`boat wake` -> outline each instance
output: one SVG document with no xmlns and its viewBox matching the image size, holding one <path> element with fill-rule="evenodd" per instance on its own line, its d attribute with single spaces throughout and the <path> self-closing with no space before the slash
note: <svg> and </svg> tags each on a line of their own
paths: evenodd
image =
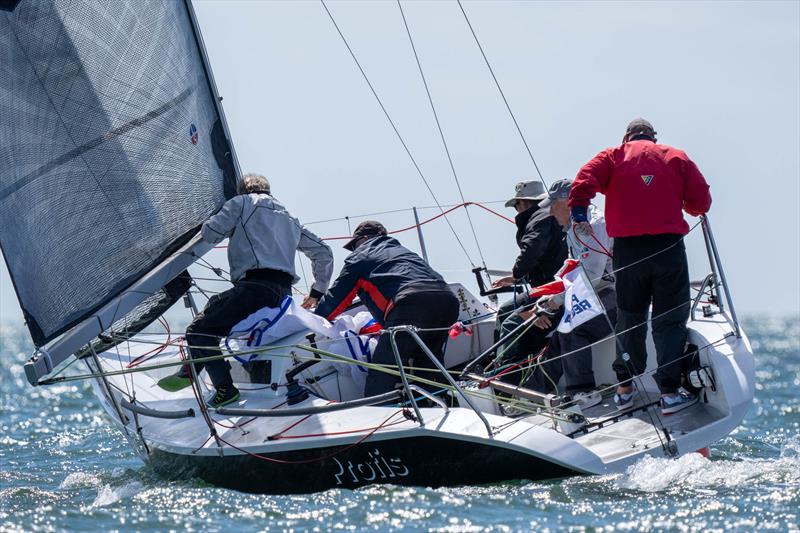
<svg viewBox="0 0 800 533">
<path fill-rule="evenodd" d="M 114 487 L 108 484 L 100 485 L 97 496 L 94 500 L 85 510 L 89 510 L 101 507 L 105 507 L 113 504 L 121 500 L 132 497 L 139 493 L 144 489 L 144 485 L 137 481 L 131 481 L 119 486 Z"/>
<path fill-rule="evenodd" d="M 621 488 L 649 492 L 667 491 L 678 488 L 703 489 L 730 488 L 763 483 L 774 484 L 800 484 L 800 435 L 795 435 L 783 443 L 779 458 L 734 460 L 728 459 L 715 460 L 706 458 L 698 453 L 692 453 L 673 459 L 646 457 L 630 466 L 623 475 L 616 479 L 616 484 Z"/>
<path fill-rule="evenodd" d="M 96 475 L 84 472 L 72 472 L 60 484 L 59 489 L 63 490 L 90 487 L 99 487 L 102 483 L 101 479 Z"/>
<path fill-rule="evenodd" d="M 134 496 L 145 489 L 144 479 L 130 479 L 132 475 L 140 478 L 140 474 L 115 467 L 109 474 L 98 474 L 86 472 L 74 472 L 69 474 L 61 483 L 59 487 L 60 491 L 70 492 L 79 491 L 83 489 L 96 489 L 97 493 L 94 499 L 87 505 L 81 507 L 82 511 L 86 512 L 103 507 L 107 507 Z"/>
</svg>

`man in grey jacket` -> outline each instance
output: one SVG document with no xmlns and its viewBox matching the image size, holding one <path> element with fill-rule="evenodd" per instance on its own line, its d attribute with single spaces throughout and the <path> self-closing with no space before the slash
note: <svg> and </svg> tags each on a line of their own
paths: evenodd
<svg viewBox="0 0 800 533">
<path fill-rule="evenodd" d="M 550 359 L 536 370 L 525 386 L 546 392 L 550 392 L 563 374 L 565 379 L 566 392 L 584 409 L 602 402 L 602 398 L 596 387 L 592 365 L 592 355 L 591 344 L 611 334 L 611 325 L 616 323 L 616 299 L 611 252 L 614 240 L 608 236 L 602 211 L 591 204 L 589 210 L 589 220 L 593 234 L 578 234 L 570 223 L 570 211 L 567 203 L 573 180 L 563 179 L 553 183 L 549 190 L 549 197 L 540 203 L 540 209 L 547 209 L 565 230 L 568 249 L 570 258 L 579 260 L 582 268 L 604 308 L 608 316 L 597 316 L 577 327 L 570 333 L 554 332 L 545 357 Z M 564 293 L 542 297 L 538 303 L 540 309 L 545 309 L 552 313 L 564 307 Z M 534 326 L 546 331 L 554 328 L 556 320 L 543 313 L 534 322 Z M 523 318 L 529 317 L 534 311 L 523 313 Z M 563 354 L 570 354 L 563 357 L 558 357 Z"/>
<path fill-rule="evenodd" d="M 291 285 L 300 279 L 294 271 L 296 251 L 301 251 L 311 260 L 314 282 L 302 305 L 306 308 L 314 307 L 329 285 L 333 269 L 333 257 L 330 247 L 291 216 L 284 206 L 271 196 L 269 184 L 265 177 L 254 174 L 246 174 L 237 186 L 237 195 L 226 202 L 220 210 L 203 224 L 201 231 L 203 240 L 215 244 L 229 237 L 228 257 L 233 285 L 231 289 L 211 297 L 202 312 L 197 315 L 185 331 L 191 359 L 210 357 L 221 354 L 219 344 L 221 338 L 227 336 L 233 326 L 262 307 L 278 307 L 283 299 L 291 293 Z M 216 390 L 214 395 L 206 402 L 213 407 L 218 407 L 232 403 L 239 398 L 239 392 L 232 382 L 229 363 L 221 359 L 194 365 L 198 373 L 205 367 Z M 188 367 L 184 366 L 178 373 L 158 382 L 162 387 L 169 390 L 178 390 L 190 384 Z"/>
</svg>

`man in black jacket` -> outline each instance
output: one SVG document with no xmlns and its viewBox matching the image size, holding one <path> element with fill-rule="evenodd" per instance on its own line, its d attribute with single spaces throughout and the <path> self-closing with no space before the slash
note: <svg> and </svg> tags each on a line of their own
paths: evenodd
<svg viewBox="0 0 800 533">
<path fill-rule="evenodd" d="M 346 309 L 357 295 L 384 329 L 400 325 L 412 325 L 423 329 L 435 328 L 441 331 L 420 331 L 419 336 L 441 363 L 449 327 L 458 319 L 459 302 L 441 276 L 416 254 L 405 248 L 395 239 L 388 236 L 385 227 L 377 221 L 364 221 L 356 227 L 352 238 L 344 247 L 352 252 L 346 259 L 340 274 L 320 301 L 315 312 L 331 321 Z M 427 356 L 408 334 L 401 333 L 396 336 L 398 348 L 404 363 L 412 361 L 414 367 L 435 368 Z M 369 369 L 365 388 L 365 397 L 391 391 L 398 380 L 395 376 Z M 372 357 L 373 364 L 396 365 L 388 334 L 382 334 Z M 417 374 L 428 379 L 436 379 L 438 371 Z"/>
<path fill-rule="evenodd" d="M 539 202 L 548 196 L 541 181 L 518 182 L 515 196 L 506 202 L 506 207 L 514 207 L 517 212 L 515 219 L 517 228 L 516 239 L 520 252 L 514 264 L 511 275 L 494 281 L 494 288 L 527 282 L 532 287 L 538 286 L 553 280 L 554 275 L 562 265 L 567 256 L 567 250 L 564 231 L 547 209 L 539 209 Z M 525 335 L 518 339 L 512 338 L 497 350 L 503 363 L 517 360 L 523 356 L 536 352 L 546 345 L 549 331 L 531 327 Z M 513 298 L 499 307 L 495 334 L 497 341 L 520 325 L 525 320 L 519 315 L 520 308 L 536 301 L 524 293 Z"/>
</svg>

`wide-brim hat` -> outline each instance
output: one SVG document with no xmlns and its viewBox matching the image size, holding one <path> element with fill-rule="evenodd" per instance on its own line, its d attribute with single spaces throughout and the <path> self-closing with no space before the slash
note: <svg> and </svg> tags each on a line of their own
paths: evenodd
<svg viewBox="0 0 800 533">
<path fill-rule="evenodd" d="M 372 236 L 387 235 L 387 230 L 380 222 L 372 220 L 366 220 L 359 224 L 354 231 L 352 237 L 343 247 L 350 251 L 354 251 L 357 243 L 361 238 Z"/>
<path fill-rule="evenodd" d="M 547 197 L 547 194 L 541 181 L 537 180 L 532 180 L 530 181 L 520 182 L 516 184 L 515 189 L 516 191 L 515 196 L 505 202 L 505 207 L 512 207 L 516 204 L 518 200 L 525 200 L 540 201 Z"/>
</svg>

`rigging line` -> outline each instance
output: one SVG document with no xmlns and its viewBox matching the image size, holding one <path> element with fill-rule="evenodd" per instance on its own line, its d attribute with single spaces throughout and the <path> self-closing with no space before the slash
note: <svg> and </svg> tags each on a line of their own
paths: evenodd
<svg viewBox="0 0 800 533">
<path fill-rule="evenodd" d="M 309 459 L 295 460 L 280 459 L 253 452 L 235 445 L 219 437 L 219 440 L 235 450 L 254 458 L 274 463 L 287 465 L 302 464 L 307 464 L 324 461 L 357 446 L 365 441 L 379 430 L 389 424 L 389 422 L 399 414 L 403 414 L 404 409 L 400 409 L 392 414 L 377 426 L 373 428 L 365 435 L 361 437 L 356 441 L 344 447 L 322 456 Z"/>
<path fill-rule="evenodd" d="M 620 341 L 619 335 L 614 335 L 614 338 L 618 353 L 626 369 L 631 377 L 630 382 L 632 394 L 636 389 L 633 381 L 637 379 L 642 392 L 645 396 L 647 405 L 651 403 L 650 395 L 645 386 L 641 376 L 634 373 L 628 352 Z M 661 437 L 662 431 L 668 442 L 670 440 L 668 431 L 658 413 L 647 409 L 646 412 L 650 420 L 656 431 L 656 434 L 663 449 L 667 452 L 666 444 Z M 592 286 L 592 291 L 597 299 L 610 331 L 614 332 L 616 328 L 616 324 L 609 316 L 607 310 L 600 297 Z M 582 262 L 578 264 L 585 278 L 589 278 L 588 273 Z M 598 244 L 602 245 L 599 240 L 595 238 Z M 611 258 L 611 254 L 606 254 Z"/>
<path fill-rule="evenodd" d="M 306 289 L 305 295 L 309 295 L 310 293 L 310 288 L 308 282 L 308 278 L 307 278 L 303 263 L 303 257 L 298 254 L 298 255 L 297 259 L 301 269 L 302 274 L 302 278 Z M 299 289 L 298 292 L 300 292 Z"/>
<path fill-rule="evenodd" d="M 340 355 L 303 345 L 292 345 L 296 347 L 317 354 L 325 355 L 336 361 L 341 363 L 362 365 L 370 369 L 396 376 L 400 373 L 392 368 L 400 368 L 395 365 L 385 365 L 353 360 L 349 357 Z M 98 373 L 81 376 L 67 376 L 57 381 L 75 381 L 79 379 L 105 378 L 115 375 L 121 375 L 120 371 L 103 372 L 98 369 Z M 187 364 L 186 359 L 167 364 L 151 365 L 144 367 L 137 367 L 127 370 L 128 373 L 134 373 L 152 369 L 164 368 L 168 366 L 177 366 Z M 441 383 L 416 376 L 410 375 L 407 377 L 412 381 L 426 385 L 440 387 L 444 387 L 448 390 L 455 391 L 452 386 L 442 385 Z M 476 391 L 470 394 L 501 404 L 505 403 L 503 399 L 488 395 L 483 395 Z M 420 371 L 427 371 L 431 369 L 404 365 L 405 370 Z M 192 359 L 193 364 L 205 362 L 220 357 Z M 555 416 L 559 415 L 560 408 L 550 408 L 551 414 Z M 184 345 L 179 345 L 181 357 L 185 358 Z M 316 356 L 307 358 L 300 356 L 299 360 L 315 360 Z M 240 356 L 252 352 L 239 352 Z M 448 370 L 449 373 L 454 375 L 458 372 Z M 204 384 L 208 386 L 206 381 L 198 380 Z M 50 384 L 41 381 L 40 384 Z M 539 411 L 529 411 L 533 414 Z M 197 393 L 194 400 L 198 400 Z"/>
<path fill-rule="evenodd" d="M 467 202 L 473 204 L 502 204 L 506 202 L 506 200 L 490 200 L 492 201 L 472 202 Z M 437 208 L 437 206 L 416 206 L 418 210 L 431 209 Z M 451 204 L 449 205 L 445 205 L 442 207 L 450 207 L 457 204 Z"/>
<path fill-rule="evenodd" d="M 362 67 L 344 35 L 338 25 L 324 0 L 320 0 L 322 5 L 363 77 L 382 110 L 393 130 L 430 194 L 442 214 L 444 211 L 434 192 L 395 124 Z M 449 219 L 445 215 L 445 219 L 459 245 L 472 266 L 476 266 L 469 254 L 455 229 Z"/>
<path fill-rule="evenodd" d="M 440 213 L 432 217 L 406 227 L 389 231 L 388 234 L 392 235 L 412 230 L 421 227 L 442 217 L 446 217 L 447 214 L 463 207 L 465 208 L 470 205 L 475 205 L 498 217 L 503 219 L 510 223 L 514 224 L 514 221 L 505 216 L 482 205 L 471 202 L 467 202 L 463 204 L 459 204 Z M 323 240 L 349 240 L 352 238 L 350 234 L 343 236 L 324 237 Z"/>
<path fill-rule="evenodd" d="M 201 382 L 198 373 L 194 364 L 191 360 L 191 352 L 187 355 L 184 351 L 183 347 L 179 345 L 179 351 L 182 362 L 188 366 L 190 370 L 190 374 L 189 379 L 192 391 L 202 416 L 209 429 L 209 439 L 213 437 L 218 447 L 221 448 L 220 440 L 217 434 L 215 422 L 209 415 L 201 387 Z"/>
<path fill-rule="evenodd" d="M 487 268 L 486 263 L 467 204 L 454 164 L 441 124 L 439 117 L 434 104 L 427 80 L 425 76 L 417 50 L 400 0 L 396 0 L 411 47 L 425 90 L 432 112 L 454 180 L 457 186 L 460 198 L 465 207 L 465 211 L 474 241 L 484 268 Z"/>
<path fill-rule="evenodd" d="M 700 351 L 704 350 L 711 347 L 715 347 L 723 341 L 724 341 L 731 335 L 727 334 L 720 338 L 701 346 L 696 349 L 682 355 L 669 363 L 663 365 L 659 365 L 650 370 L 646 370 L 636 377 L 648 375 L 652 375 L 662 368 L 673 364 L 677 364 L 682 361 L 695 355 L 699 355 Z M 597 390 L 601 395 L 617 388 L 622 382 L 617 382 L 598 389 Z M 578 400 L 574 400 L 560 404 L 562 407 L 571 405 L 576 403 Z"/>
<path fill-rule="evenodd" d="M 358 219 L 381 215 L 413 211 L 413 207 L 409 207 L 407 208 L 403 208 L 379 212 L 351 215 L 309 222 L 304 224 L 306 226 L 337 221 L 353 219 Z M 472 202 L 467 202 L 479 206 L 504 203 L 506 200 L 492 200 L 494 201 Z M 435 206 L 416 206 L 417 210 L 436 209 L 439 207 L 434 205 Z M 444 204 L 440 207 L 447 208 L 463 205 L 463 203 L 459 204 Z"/>
<path fill-rule="evenodd" d="M 306 226 L 345 220 L 348 222 L 348 230 L 350 229 L 349 224 L 349 219 L 354 218 L 365 218 L 375 216 L 405 212 L 410 212 L 413 208 L 400 208 L 402 209 L 397 209 L 363 214 L 339 217 L 309 222 L 304 224 Z M 451 206 L 442 206 L 446 208 Z"/>
<path fill-rule="evenodd" d="M 601 279 L 608 275 L 615 275 L 619 272 L 637 265 L 671 249 L 680 243 L 685 241 L 686 236 L 702 224 L 702 220 L 700 220 L 691 227 L 686 235 L 684 235 L 673 243 L 651 254 L 619 268 L 607 273 L 604 273 L 596 278 L 588 280 L 592 283 Z"/>
<path fill-rule="evenodd" d="M 608 335 L 581 348 L 563 353 L 556 356 L 551 357 L 546 361 L 554 361 L 574 354 L 586 348 L 590 348 L 594 346 L 628 333 L 639 327 L 645 326 L 649 323 L 662 317 L 678 309 L 683 306 L 687 306 L 692 303 L 690 299 L 679 304 L 661 313 L 643 321 L 622 331 L 613 331 Z M 505 375 L 509 375 L 517 373 L 524 370 L 520 368 L 508 371 Z M 536 361 L 530 366 L 540 366 L 543 362 Z"/>
<path fill-rule="evenodd" d="M 220 267 L 215 267 L 202 256 L 196 255 L 193 251 L 192 255 L 196 257 L 194 264 L 206 268 L 211 271 L 218 276 L 220 280 L 224 281 L 233 282 L 228 278 L 222 275 L 224 274 L 230 277 L 230 273 L 226 270 Z"/>
<path fill-rule="evenodd" d="M 538 175 L 540 180 L 544 186 L 545 190 L 549 190 L 549 187 L 541 172 L 530 147 L 523 133 L 497 78 L 485 52 L 479 40 L 467 14 L 462 4 L 461 0 L 456 0 L 472 35 L 478 47 L 492 77 L 497 88 L 524 145 Z"/>
</svg>

